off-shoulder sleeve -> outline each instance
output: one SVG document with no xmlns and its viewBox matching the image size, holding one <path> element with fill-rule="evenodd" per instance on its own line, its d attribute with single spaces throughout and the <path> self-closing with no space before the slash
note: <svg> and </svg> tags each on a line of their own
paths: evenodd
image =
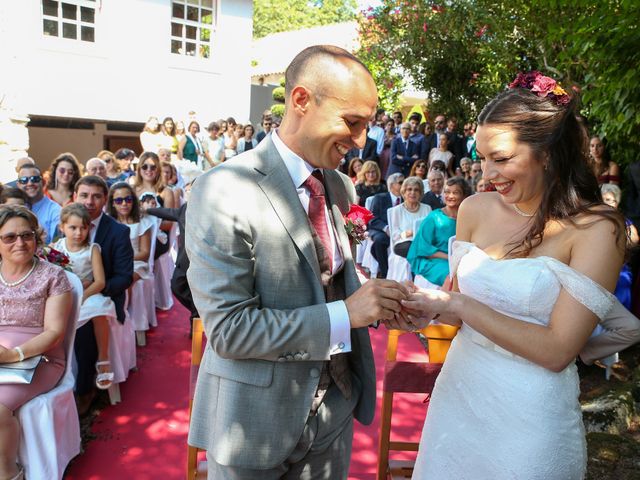
<svg viewBox="0 0 640 480">
<path fill-rule="evenodd" d="M 556 277 L 564 289 L 576 300 L 597 315 L 600 320 L 603 320 L 611 310 L 616 302 L 616 297 L 607 290 L 587 276 L 573 269 L 567 265 L 551 257 L 542 257 L 546 264 Z"/>
<path fill-rule="evenodd" d="M 69 281 L 65 272 L 62 268 L 55 265 L 49 265 L 50 269 L 50 278 L 48 292 L 48 297 L 60 295 L 67 292 L 72 290 L 72 286 Z"/>
<path fill-rule="evenodd" d="M 474 247 L 474 244 L 472 243 L 461 241 L 453 241 L 451 245 L 451 250 L 449 256 L 449 263 L 450 277 L 453 278 L 457 274 L 457 270 L 460 262 L 463 257 Z"/>
</svg>

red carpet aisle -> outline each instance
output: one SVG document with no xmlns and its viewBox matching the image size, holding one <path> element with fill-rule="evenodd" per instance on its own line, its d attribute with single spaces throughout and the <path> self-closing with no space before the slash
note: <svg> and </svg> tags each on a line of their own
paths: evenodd
<svg viewBox="0 0 640 480">
<path fill-rule="evenodd" d="M 121 386 L 123 403 L 105 408 L 97 418 L 93 426 L 93 433 L 98 437 L 89 443 L 85 453 L 74 460 L 66 475 L 66 480 L 120 480 L 124 478 L 138 480 L 184 480 L 188 423 L 188 380 L 190 360 L 190 341 L 187 336 L 188 312 L 176 302 L 176 306 L 168 312 L 158 312 L 159 326 L 148 334 L 148 346 L 138 350 L 138 372 L 132 373 L 128 382 Z M 378 442 L 379 414 L 367 428 L 356 422 L 350 480 L 371 480 L 375 478 Z M 421 431 L 425 409 L 422 395 L 400 395 L 395 403 L 392 430 L 399 439 L 417 440 Z M 378 413 L 381 400 L 382 375 L 387 337 L 386 329 L 382 327 L 377 330 L 370 329 L 378 376 Z M 425 361 L 422 348 L 414 335 L 404 335 L 399 342 L 399 360 Z"/>
<path fill-rule="evenodd" d="M 382 381 L 387 340 L 387 330 L 382 325 L 378 330 L 370 329 L 370 335 L 375 359 L 377 379 L 377 398 L 376 415 L 372 424 L 366 427 L 355 421 L 353 450 L 349 480 L 374 480 L 376 476 L 380 413 L 382 394 Z M 403 441 L 419 441 L 426 412 L 426 407 L 423 402 L 425 394 L 399 394 L 394 400 L 391 434 L 392 439 Z M 407 334 L 400 337 L 398 348 L 398 360 L 422 362 L 426 361 L 426 355 L 422 346 L 414 334 Z M 415 459 L 415 454 L 397 454 L 392 454 L 392 458 L 401 459 Z"/>
<path fill-rule="evenodd" d="M 188 427 L 188 386 L 190 362 L 190 341 L 188 337 L 188 312 L 176 300 L 174 308 L 167 312 L 158 311 L 159 326 L 147 333 L 147 346 L 138 350 L 138 371 L 131 373 L 128 381 L 121 385 L 122 403 L 105 408 L 96 419 L 92 429 L 97 438 L 89 443 L 84 454 L 76 458 L 67 470 L 66 480 L 120 480 L 124 479 L 147 480 L 156 479 L 171 480 L 184 479 L 186 460 L 186 442 Z"/>
</svg>

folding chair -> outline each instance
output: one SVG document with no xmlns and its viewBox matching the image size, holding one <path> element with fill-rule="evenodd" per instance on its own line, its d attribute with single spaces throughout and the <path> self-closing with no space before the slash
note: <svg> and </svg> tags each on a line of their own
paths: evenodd
<svg viewBox="0 0 640 480">
<path fill-rule="evenodd" d="M 203 346 L 204 330 L 201 318 L 194 318 L 193 321 L 191 360 L 190 379 L 189 404 L 189 420 L 191 419 L 191 415 L 196 383 L 199 369 L 203 353 Z M 201 450 L 195 446 L 188 445 L 187 460 L 187 480 L 207 479 L 207 470 L 206 461 L 198 463 L 197 458 L 198 454 Z"/>
<path fill-rule="evenodd" d="M 389 460 L 389 451 L 418 451 L 418 443 L 391 440 L 391 422 L 394 393 L 422 393 L 430 395 L 445 358 L 452 339 L 459 328 L 441 324 L 428 326 L 420 331 L 427 339 L 429 346 L 429 362 L 416 362 L 396 361 L 398 342 L 398 338 L 406 332 L 398 330 L 389 330 L 388 335 L 387 351 L 383 382 L 383 392 L 378 455 L 377 480 L 398 479 L 410 478 L 413 471 L 413 461 L 407 461 Z"/>
</svg>

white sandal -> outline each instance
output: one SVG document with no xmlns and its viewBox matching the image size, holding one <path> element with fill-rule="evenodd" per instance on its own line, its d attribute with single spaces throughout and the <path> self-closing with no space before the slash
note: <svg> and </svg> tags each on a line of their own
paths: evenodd
<svg viewBox="0 0 640 480">
<path fill-rule="evenodd" d="M 107 361 L 99 361 L 95 363 L 97 374 L 95 383 L 97 388 L 101 390 L 107 390 L 112 386 L 114 377 L 114 372 L 100 372 L 99 367 L 106 365 L 110 365 L 110 361 L 106 360 Z"/>
</svg>

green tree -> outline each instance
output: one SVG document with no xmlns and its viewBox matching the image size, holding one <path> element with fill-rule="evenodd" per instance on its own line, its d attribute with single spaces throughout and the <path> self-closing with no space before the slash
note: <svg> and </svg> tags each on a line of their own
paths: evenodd
<svg viewBox="0 0 640 480">
<path fill-rule="evenodd" d="M 395 107 L 400 90 L 397 85 L 412 85 L 429 93 L 429 112 L 453 115 L 465 119 L 473 119 L 482 107 L 514 77 L 517 71 L 538 69 L 560 81 L 563 85 L 581 94 L 583 110 L 594 132 L 602 133 L 608 139 L 613 159 L 622 164 L 637 159 L 636 151 L 640 143 L 640 83 L 636 80 L 640 70 L 640 4 L 635 0 L 601 0 L 597 2 L 586 2 L 582 0 L 514 0 L 506 1 L 484 0 L 443 1 L 440 5 L 424 0 L 382 0 L 380 7 L 368 9 L 359 16 L 361 47 L 359 55 L 371 69 L 387 108 Z"/>
<path fill-rule="evenodd" d="M 253 26 L 254 38 L 260 38 L 273 33 L 294 30 L 316 26 L 347 21 L 355 19 L 356 11 L 356 0 L 318 0 L 314 1 L 304 0 L 254 0 Z"/>
</svg>

